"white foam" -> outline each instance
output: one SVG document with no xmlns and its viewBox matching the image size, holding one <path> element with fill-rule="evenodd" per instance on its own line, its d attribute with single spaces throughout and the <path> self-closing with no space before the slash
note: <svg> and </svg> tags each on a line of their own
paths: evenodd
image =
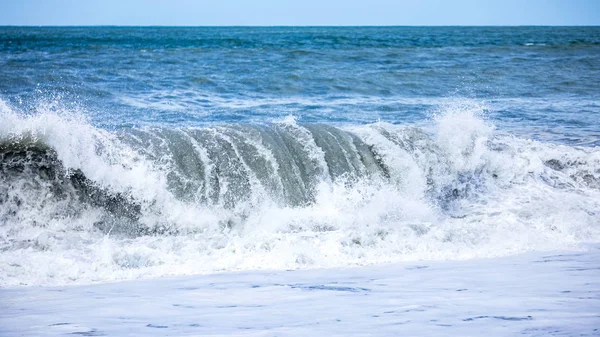
<svg viewBox="0 0 600 337">
<path fill-rule="evenodd" d="M 600 289 L 596 280 L 600 254 L 597 246 L 585 252 L 532 253 L 504 258 L 446 262 L 432 261 L 352 268 L 294 271 L 249 271 L 211 275 L 64 287 L 39 287 L 0 289 L 0 336 L 90 335 L 143 336 L 187 335 L 242 336 L 396 336 L 400 334 L 414 336 L 480 336 L 484 330 L 486 336 L 597 335 L 600 300 L 596 295 Z"/>
</svg>

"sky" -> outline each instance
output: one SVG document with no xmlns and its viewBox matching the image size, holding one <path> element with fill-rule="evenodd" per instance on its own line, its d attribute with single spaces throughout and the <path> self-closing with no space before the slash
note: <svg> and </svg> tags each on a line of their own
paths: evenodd
<svg viewBox="0 0 600 337">
<path fill-rule="evenodd" d="M 210 0 L 4 0 L 0 0 L 0 25 L 151 25 L 174 26 L 260 26 L 286 25 L 290 26 L 321 25 L 529 25 L 600 25 L 600 0 L 317 0 Z"/>
</svg>

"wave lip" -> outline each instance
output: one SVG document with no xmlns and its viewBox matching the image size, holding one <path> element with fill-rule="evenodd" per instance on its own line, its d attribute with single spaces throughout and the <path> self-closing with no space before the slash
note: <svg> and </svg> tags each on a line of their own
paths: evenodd
<svg viewBox="0 0 600 337">
<path fill-rule="evenodd" d="M 77 118 L 46 111 L 24 117 L 3 104 L 0 139 L 0 282 L 3 286 L 94 282 L 157 276 L 248 269 L 284 269 L 308 267 L 334 267 L 426 259 L 460 259 L 497 256 L 527 251 L 579 247 L 582 243 L 599 241 L 600 153 L 597 148 L 576 147 L 521 139 L 496 131 L 493 125 L 479 116 L 483 107 L 469 103 L 442 106 L 430 132 L 414 126 L 400 126 L 383 123 L 339 127 L 323 124 L 299 124 L 291 117 L 268 124 L 215 125 L 203 128 L 147 128 L 112 131 L 100 130 Z"/>
</svg>

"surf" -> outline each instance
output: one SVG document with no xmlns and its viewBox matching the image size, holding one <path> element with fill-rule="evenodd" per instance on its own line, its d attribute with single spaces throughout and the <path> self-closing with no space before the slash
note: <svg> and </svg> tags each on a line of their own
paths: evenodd
<svg viewBox="0 0 600 337">
<path fill-rule="evenodd" d="M 352 266 L 412 260 L 446 259 L 451 260 L 509 255 L 533 250 L 576 249 L 583 243 L 600 240 L 597 215 L 600 210 L 600 152 L 597 148 L 563 145 L 520 138 L 496 129 L 491 120 L 486 120 L 481 105 L 468 103 L 442 106 L 427 126 L 397 125 L 381 122 L 364 125 L 338 125 L 301 123 L 293 116 L 260 124 L 216 124 L 203 127 L 146 127 L 111 130 L 99 129 L 75 113 L 42 110 L 27 115 L 3 103 L 0 133 L 0 205 L 1 285 L 65 284 L 251 269 L 286 269 Z"/>
</svg>

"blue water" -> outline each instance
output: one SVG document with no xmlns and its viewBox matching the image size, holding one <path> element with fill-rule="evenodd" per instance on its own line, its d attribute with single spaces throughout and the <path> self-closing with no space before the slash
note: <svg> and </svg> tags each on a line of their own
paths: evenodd
<svg viewBox="0 0 600 337">
<path fill-rule="evenodd" d="M 297 116 L 300 122 L 351 123 L 371 123 L 380 120 L 396 124 L 420 122 L 429 118 L 443 102 L 466 98 L 483 104 L 485 115 L 499 127 L 531 138 L 586 145 L 599 145 L 600 138 L 600 27 L 374 27 L 172 28 L 99 27 L 45 28 L 0 27 L 0 98 L 24 111 L 35 111 L 40 102 L 49 102 L 84 113 L 96 126 L 107 128 L 154 125 L 195 126 L 217 123 L 263 122 L 289 115 Z"/>
</svg>

